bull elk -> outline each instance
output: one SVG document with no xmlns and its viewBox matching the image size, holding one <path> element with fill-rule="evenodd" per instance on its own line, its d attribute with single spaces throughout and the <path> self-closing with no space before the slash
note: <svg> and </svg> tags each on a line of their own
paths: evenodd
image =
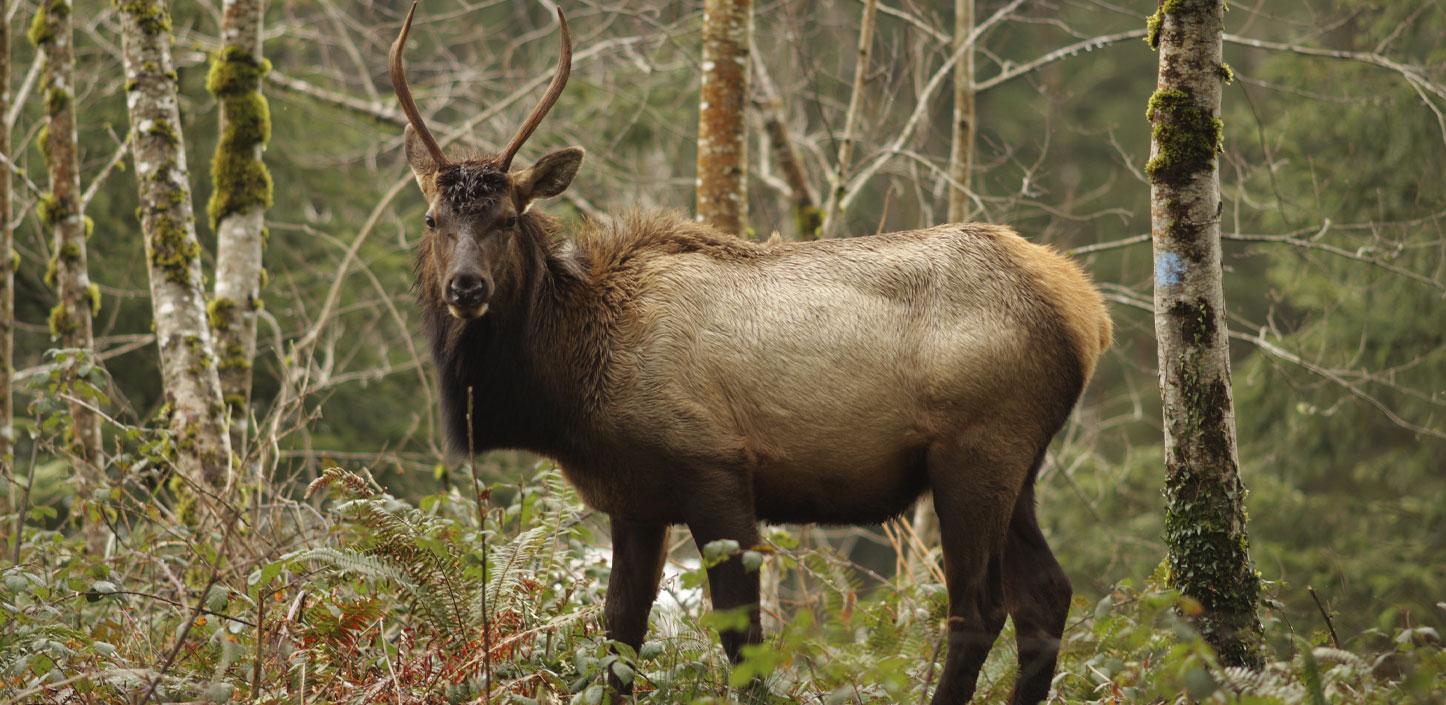
<svg viewBox="0 0 1446 705">
<path fill-rule="evenodd" d="M 1036 703 L 1048 695 L 1072 589 L 1036 521 L 1033 486 L 1048 444 L 1066 420 L 1111 338 L 1111 321 L 1088 276 L 1066 258 L 996 225 L 958 224 L 851 239 L 761 244 L 736 239 L 673 213 L 634 212 L 568 232 L 532 206 L 567 189 L 585 154 L 578 146 L 554 151 L 527 168 L 512 169 L 514 158 L 561 94 L 570 72 L 571 39 L 560 10 L 561 60 L 543 97 L 499 155 L 452 159 L 433 138 L 410 95 L 402 60 L 415 4 L 390 51 L 390 78 L 406 117 L 405 152 L 428 208 L 415 262 L 416 289 L 439 380 L 445 428 L 453 447 L 524 449 L 555 459 L 587 505 L 610 516 L 613 558 L 605 611 L 608 637 L 636 648 L 644 638 L 673 525 L 686 525 L 699 546 L 728 538 L 747 548 L 760 542 L 757 522 L 875 524 L 897 516 L 930 491 L 939 517 L 949 599 L 948 650 L 933 704 L 966 703 L 1007 614 L 1015 620 L 1020 668 L 1012 702 Z M 708 570 L 713 606 L 751 610 L 748 628 L 723 632 L 723 647 L 736 663 L 743 645 L 759 641 L 759 580 L 735 557 Z"/>
</svg>

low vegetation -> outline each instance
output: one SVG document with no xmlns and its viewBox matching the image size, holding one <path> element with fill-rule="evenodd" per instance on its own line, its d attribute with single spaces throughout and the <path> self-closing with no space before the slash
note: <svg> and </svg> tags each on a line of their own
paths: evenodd
<svg viewBox="0 0 1446 705">
<path fill-rule="evenodd" d="M 553 466 L 541 465 L 520 483 L 483 485 L 478 495 L 453 488 L 411 503 L 387 494 L 365 470 L 328 469 L 292 502 L 270 492 L 249 494 L 230 528 L 198 529 L 176 520 L 143 470 L 121 490 L 84 505 L 128 529 L 103 559 L 88 557 L 80 539 L 68 536 L 54 500 L 81 507 L 81 498 L 65 498 L 53 469 L 37 467 L 24 539 L 0 582 L 0 703 L 131 702 L 150 689 L 156 702 L 365 703 L 601 703 L 609 700 L 601 675 L 611 666 L 635 681 L 638 703 L 902 703 L 921 702 L 935 678 L 946 606 L 946 590 L 928 575 L 885 577 L 856 565 L 830 546 L 774 528 L 765 547 L 707 546 L 703 556 L 676 549 L 646 645 L 637 654 L 606 642 L 599 621 L 608 568 L 600 518 L 584 508 Z M 1293 623 L 1275 609 L 1266 612 L 1271 661 L 1261 672 L 1222 668 L 1184 618 L 1195 606 L 1164 588 L 1159 572 L 1141 584 L 1122 583 L 1096 602 L 1079 597 L 1073 607 L 1052 702 L 1117 704 L 1130 703 L 1432 703 L 1446 683 L 1446 655 L 1434 630 L 1423 627 L 1357 635 L 1334 634 L 1327 622 Z M 745 615 L 709 612 L 702 596 L 706 565 L 740 549 L 751 566 L 780 572 L 787 619 L 731 672 L 714 633 Z M 987 664 L 976 702 L 1002 702 L 1011 687 L 1014 654 L 1001 647 Z M 747 685 L 756 676 L 764 679 L 766 692 Z M 472 487 L 463 467 L 460 487 Z"/>
</svg>

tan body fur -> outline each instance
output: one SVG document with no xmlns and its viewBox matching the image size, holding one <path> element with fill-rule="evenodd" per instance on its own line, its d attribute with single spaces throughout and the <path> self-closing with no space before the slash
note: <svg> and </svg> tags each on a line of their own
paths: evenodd
<svg viewBox="0 0 1446 705">
<path fill-rule="evenodd" d="M 1098 293 L 1071 262 L 1000 227 L 950 226 L 847 240 L 759 245 L 729 239 L 679 219 L 633 216 L 614 228 L 594 228 L 558 254 L 581 258 L 589 288 L 615 292 L 608 315 L 610 350 L 593 424 L 620 447 L 607 455 L 634 467 L 625 473 L 587 472 L 588 460 L 564 465 L 587 501 L 601 511 L 680 523 L 679 504 L 661 496 L 654 508 L 639 510 L 639 493 L 654 494 L 655 483 L 635 468 L 652 464 L 627 449 L 733 469 L 750 475 L 761 518 L 777 521 L 878 522 L 904 510 L 928 486 L 921 458 L 931 442 L 971 427 L 1000 423 L 1034 425 L 1031 442 L 1045 441 L 1059 419 L 1018 418 L 1066 413 L 1074 401 L 1057 398 L 1068 390 L 1048 380 L 1065 361 L 1086 378 L 1109 339 L 1109 320 Z M 678 468 L 658 467 L 659 481 Z M 834 490 L 848 485 L 847 502 Z"/>
</svg>

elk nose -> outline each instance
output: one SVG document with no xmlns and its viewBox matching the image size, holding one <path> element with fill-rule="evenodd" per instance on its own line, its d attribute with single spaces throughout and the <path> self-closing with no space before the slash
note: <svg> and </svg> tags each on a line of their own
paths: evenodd
<svg viewBox="0 0 1446 705">
<path fill-rule="evenodd" d="M 478 275 L 469 273 L 459 273 L 452 276 L 447 285 L 447 291 L 450 304 L 465 307 L 474 307 L 485 303 L 488 297 L 488 287 L 486 281 Z"/>
</svg>

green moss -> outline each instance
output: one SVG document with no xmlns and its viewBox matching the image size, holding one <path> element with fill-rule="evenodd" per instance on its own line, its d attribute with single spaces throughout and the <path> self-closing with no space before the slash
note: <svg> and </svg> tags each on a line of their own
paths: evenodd
<svg viewBox="0 0 1446 705">
<path fill-rule="evenodd" d="M 1147 34 L 1145 38 L 1146 43 L 1153 49 L 1158 50 L 1160 32 L 1163 21 L 1164 8 L 1163 5 L 1158 7 L 1156 12 L 1147 18 Z"/>
<path fill-rule="evenodd" d="M 49 43 L 54 39 L 60 29 L 53 20 L 62 20 L 70 15 L 71 9 L 67 0 L 47 0 L 37 11 L 27 31 L 27 37 L 33 46 L 40 48 Z"/>
<path fill-rule="evenodd" d="M 10 261 L 10 271 L 14 272 L 19 271 L 22 261 L 20 253 L 12 250 Z"/>
<path fill-rule="evenodd" d="M 1223 122 L 1209 110 L 1203 107 L 1187 92 L 1175 89 L 1159 89 L 1150 97 L 1146 116 L 1152 123 L 1152 134 L 1158 146 L 1157 152 L 1146 165 L 1146 170 L 1152 179 L 1168 183 L 1184 181 L 1198 173 L 1214 168 L 1216 154 L 1223 148 Z"/>
<path fill-rule="evenodd" d="M 56 288 L 59 262 L 57 257 L 52 257 L 47 260 L 47 264 L 45 272 L 43 276 L 43 281 L 46 286 L 52 289 Z"/>
<path fill-rule="evenodd" d="M 168 120 L 153 120 L 149 126 L 142 133 L 143 135 L 158 138 L 171 145 L 180 145 L 180 138 L 176 129 Z"/>
<path fill-rule="evenodd" d="M 136 21 L 143 32 L 154 35 L 171 31 L 172 27 L 170 15 L 164 4 L 158 0 L 116 0 L 116 7 L 123 13 L 129 15 Z"/>
<path fill-rule="evenodd" d="M 248 153 L 232 149 L 223 143 L 219 145 L 212 164 L 213 193 L 208 205 L 208 214 L 213 230 L 227 216 L 253 206 L 270 207 L 273 196 L 273 182 L 268 169 L 262 162 Z"/>
<path fill-rule="evenodd" d="M 69 215 L 68 211 L 56 196 L 52 193 L 47 193 L 40 196 L 37 200 L 35 208 L 37 218 L 43 225 L 53 226 L 64 220 Z"/>
<path fill-rule="evenodd" d="M 1218 72 L 1223 82 L 1227 84 L 1234 82 L 1235 76 L 1233 69 L 1228 63 L 1222 62 L 1219 67 Z"/>
<path fill-rule="evenodd" d="M 197 335 L 186 335 L 183 340 L 194 361 L 193 372 L 200 373 L 214 365 L 215 361 L 209 350 L 205 340 Z"/>
<path fill-rule="evenodd" d="M 1156 12 L 1147 18 L 1147 34 L 1145 38 L 1146 43 L 1153 49 L 1158 49 L 1165 16 L 1182 12 L 1197 12 L 1212 11 L 1215 0 L 1164 0 L 1158 6 Z"/>
<path fill-rule="evenodd" d="M 221 139 L 227 143 L 241 149 L 249 148 L 269 143 L 271 136 L 271 120 L 268 103 L 265 98 L 258 93 L 253 92 L 236 96 L 232 96 L 225 99 L 227 123 Z"/>
<path fill-rule="evenodd" d="M 273 184 L 269 171 L 257 155 L 271 137 L 271 118 L 267 101 L 259 92 L 263 77 L 270 69 L 269 62 L 257 59 L 240 47 L 230 46 L 214 57 L 207 79 L 207 89 L 222 101 L 225 118 L 225 126 L 212 161 L 212 193 L 207 210 L 210 223 L 214 230 L 226 216 L 257 206 L 265 208 L 272 204 Z"/>
<path fill-rule="evenodd" d="M 236 307 L 236 302 L 226 298 L 214 298 L 207 304 L 207 316 L 210 327 L 214 330 L 219 330 L 229 325 L 229 320 Z"/>
<path fill-rule="evenodd" d="M 85 238 L 88 239 L 94 234 L 95 222 L 90 216 L 82 216 L 83 219 L 84 233 Z"/>
<path fill-rule="evenodd" d="M 1259 600 L 1260 581 L 1249 557 L 1244 515 L 1238 508 L 1243 506 L 1245 491 L 1232 473 L 1233 482 L 1225 482 L 1213 472 L 1200 472 L 1175 457 L 1167 466 L 1164 532 L 1168 548 L 1169 582 L 1184 594 L 1200 602 L 1203 611 L 1192 620 L 1202 634 L 1219 650 L 1222 660 L 1229 665 L 1255 666 L 1260 660 L 1261 628 L 1255 610 Z"/>
<path fill-rule="evenodd" d="M 59 251 L 59 258 L 68 263 L 78 263 L 81 257 L 81 251 L 78 245 L 68 243 L 62 246 Z"/>
<path fill-rule="evenodd" d="M 1212 307 L 1202 298 L 1192 302 L 1178 301 L 1170 307 L 1169 312 L 1176 321 L 1186 342 L 1202 348 L 1213 344 L 1216 332 L 1216 323 Z"/>
<path fill-rule="evenodd" d="M 48 320 L 49 331 L 53 339 L 60 339 L 78 330 L 77 324 L 70 319 L 63 304 L 57 304 L 51 309 Z"/>
<path fill-rule="evenodd" d="M 822 210 L 815 206 L 802 206 L 794 208 L 795 231 L 801 239 L 810 240 L 817 238 L 822 226 Z"/>
<path fill-rule="evenodd" d="M 251 370 L 252 366 L 251 360 L 246 356 L 245 351 L 240 344 L 229 344 L 221 352 L 221 357 L 218 363 L 218 370 L 223 373 L 227 372 Z"/>
<path fill-rule="evenodd" d="M 51 158 L 51 151 L 49 141 L 50 132 L 48 123 L 42 125 L 35 138 L 35 143 L 38 150 L 46 162 L 49 162 Z"/>
<path fill-rule="evenodd" d="M 1181 331 L 1184 346 L 1176 363 L 1180 372 L 1176 383 L 1182 408 L 1169 417 L 1169 434 L 1174 442 L 1166 457 L 1164 537 L 1168 548 L 1169 583 L 1202 605 L 1203 611 L 1193 618 L 1195 625 L 1229 665 L 1255 666 L 1260 659 L 1261 629 L 1256 613 L 1261 583 L 1249 557 L 1244 508 L 1246 493 L 1239 477 L 1227 411 L 1231 402 L 1227 379 L 1201 374 L 1203 354 L 1219 341 L 1214 310 L 1203 298 L 1174 304 L 1168 312 Z"/>
<path fill-rule="evenodd" d="M 207 77 L 206 86 L 208 91 L 218 97 L 251 93 L 260 89 L 263 78 L 271 69 L 271 63 L 264 59 L 258 60 L 245 49 L 235 46 L 228 46 L 221 52 L 214 56 Z"/>
<path fill-rule="evenodd" d="M 69 107 L 71 100 L 70 92 L 60 87 L 50 86 L 45 89 L 45 97 L 47 113 L 52 116 L 61 113 Z"/>
<path fill-rule="evenodd" d="M 192 263 L 201 255 L 201 247 L 194 237 L 190 237 L 183 226 L 169 215 L 163 214 L 156 217 L 152 236 L 151 261 L 154 267 L 173 283 L 188 284 Z"/>
<path fill-rule="evenodd" d="M 90 305 L 92 316 L 97 315 L 101 309 L 101 293 L 97 284 L 91 283 L 87 289 L 87 295 Z"/>
</svg>

